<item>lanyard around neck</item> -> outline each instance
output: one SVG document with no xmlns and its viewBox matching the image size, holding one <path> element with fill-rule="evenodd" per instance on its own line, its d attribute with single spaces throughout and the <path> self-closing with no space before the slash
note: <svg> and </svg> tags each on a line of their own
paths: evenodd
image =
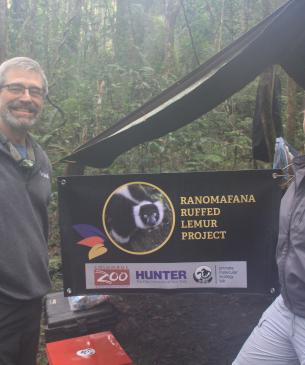
<svg viewBox="0 0 305 365">
<path fill-rule="evenodd" d="M 5 145 L 11 156 L 15 161 L 19 163 L 19 165 L 26 168 L 30 168 L 34 167 L 35 163 L 35 155 L 31 141 L 27 137 L 26 142 L 27 158 L 24 158 L 12 142 L 9 141 L 6 137 L 1 134 L 0 137 L 1 142 Z"/>
</svg>

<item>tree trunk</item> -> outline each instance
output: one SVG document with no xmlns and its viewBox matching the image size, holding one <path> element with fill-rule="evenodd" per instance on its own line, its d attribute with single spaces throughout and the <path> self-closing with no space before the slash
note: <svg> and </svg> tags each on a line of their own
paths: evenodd
<svg viewBox="0 0 305 365">
<path fill-rule="evenodd" d="M 1 63 L 6 59 L 7 39 L 7 31 L 6 33 L 7 26 L 6 22 L 7 14 L 7 5 L 6 0 L 0 0 L 0 63 Z"/>
<path fill-rule="evenodd" d="M 29 15 L 31 20 L 29 21 L 27 29 L 28 29 L 27 40 L 28 48 L 30 57 L 32 57 L 36 58 L 35 51 L 35 46 L 37 42 L 37 32 L 35 31 L 37 27 L 37 13 L 36 15 L 37 9 L 37 5 L 36 0 L 31 0 L 30 5 L 30 13 Z"/>
<path fill-rule="evenodd" d="M 44 32 L 43 36 L 44 44 L 44 52 L 45 70 L 47 75 L 51 74 L 50 73 L 50 67 L 49 48 L 49 43 L 50 27 L 50 23 L 49 16 L 48 16 L 50 12 L 49 5 L 49 0 L 44 0 Z"/>
<path fill-rule="evenodd" d="M 180 9 L 180 2 L 176 0 L 165 0 L 165 24 L 166 28 L 165 37 L 165 53 L 164 51 L 165 56 L 164 59 L 165 71 L 166 75 L 176 68 L 175 47 L 175 26 L 176 22 Z"/>
<path fill-rule="evenodd" d="M 251 11 L 250 7 L 250 3 L 249 0 L 244 0 L 243 3 L 243 15 L 241 20 L 242 22 L 242 26 L 243 32 L 246 32 L 249 28 L 250 11 Z"/>
<path fill-rule="evenodd" d="M 114 40 L 113 44 L 114 44 L 115 57 L 118 62 L 122 67 L 131 65 L 133 61 L 134 57 L 133 52 L 133 45 L 131 45 L 132 38 L 129 23 L 129 16 L 130 14 L 128 1 L 117 0 L 117 7 L 115 29 Z"/>
<path fill-rule="evenodd" d="M 188 31 L 190 38 L 194 55 L 195 61 L 196 66 L 199 66 L 200 64 L 199 56 L 198 55 L 195 44 L 194 39 L 192 33 L 191 27 L 189 23 L 186 8 L 183 0 L 180 0 L 181 7 L 183 11 L 184 17 Z"/>
<path fill-rule="evenodd" d="M 222 0 L 221 10 L 220 21 L 218 34 L 217 47 L 217 52 L 218 52 L 222 49 L 223 43 L 223 34 L 224 16 L 225 4 L 225 0 Z"/>
<path fill-rule="evenodd" d="M 288 96 L 287 115 L 287 140 L 288 140 L 290 144 L 294 145 L 295 141 L 296 121 L 297 118 L 296 103 L 297 86 L 294 80 L 289 77 L 288 78 L 288 88 L 287 92 Z"/>
</svg>

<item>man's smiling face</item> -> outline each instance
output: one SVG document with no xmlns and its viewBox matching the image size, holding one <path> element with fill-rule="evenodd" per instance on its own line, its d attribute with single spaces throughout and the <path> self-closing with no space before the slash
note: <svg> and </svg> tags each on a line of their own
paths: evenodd
<svg viewBox="0 0 305 365">
<path fill-rule="evenodd" d="M 44 99 L 40 96 L 31 96 L 28 89 L 25 89 L 23 93 L 17 94 L 4 87 L 0 89 L 0 121 L 15 130 L 28 130 L 33 125 L 34 125 L 42 110 Z M 39 73 L 34 71 L 24 70 L 17 68 L 10 68 L 5 75 L 5 81 L 4 85 L 22 85 L 27 88 L 32 87 L 42 89 L 43 87 L 43 80 Z"/>
</svg>

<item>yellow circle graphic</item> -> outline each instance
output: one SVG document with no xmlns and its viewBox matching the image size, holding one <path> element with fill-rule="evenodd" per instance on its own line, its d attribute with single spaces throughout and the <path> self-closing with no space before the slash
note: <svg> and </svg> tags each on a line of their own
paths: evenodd
<svg viewBox="0 0 305 365">
<path fill-rule="evenodd" d="M 169 240 L 173 232 L 175 225 L 175 214 L 174 207 L 170 199 L 166 193 L 158 187 L 150 183 L 139 181 L 124 184 L 115 189 L 109 196 L 104 205 L 102 215 L 103 227 L 110 241 L 119 249 L 127 253 L 137 255 L 143 255 L 150 254 L 162 248 Z"/>
</svg>

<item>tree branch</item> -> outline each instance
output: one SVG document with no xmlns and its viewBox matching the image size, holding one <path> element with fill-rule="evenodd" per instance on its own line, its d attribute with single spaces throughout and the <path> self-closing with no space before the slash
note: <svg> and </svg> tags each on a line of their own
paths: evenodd
<svg viewBox="0 0 305 365">
<path fill-rule="evenodd" d="M 200 65 L 200 61 L 196 50 L 192 33 L 191 28 L 188 21 L 185 6 L 183 0 L 180 0 L 180 3 L 183 11 L 184 17 L 189 34 L 191 41 L 192 47 L 196 61 L 198 66 Z"/>
</svg>

